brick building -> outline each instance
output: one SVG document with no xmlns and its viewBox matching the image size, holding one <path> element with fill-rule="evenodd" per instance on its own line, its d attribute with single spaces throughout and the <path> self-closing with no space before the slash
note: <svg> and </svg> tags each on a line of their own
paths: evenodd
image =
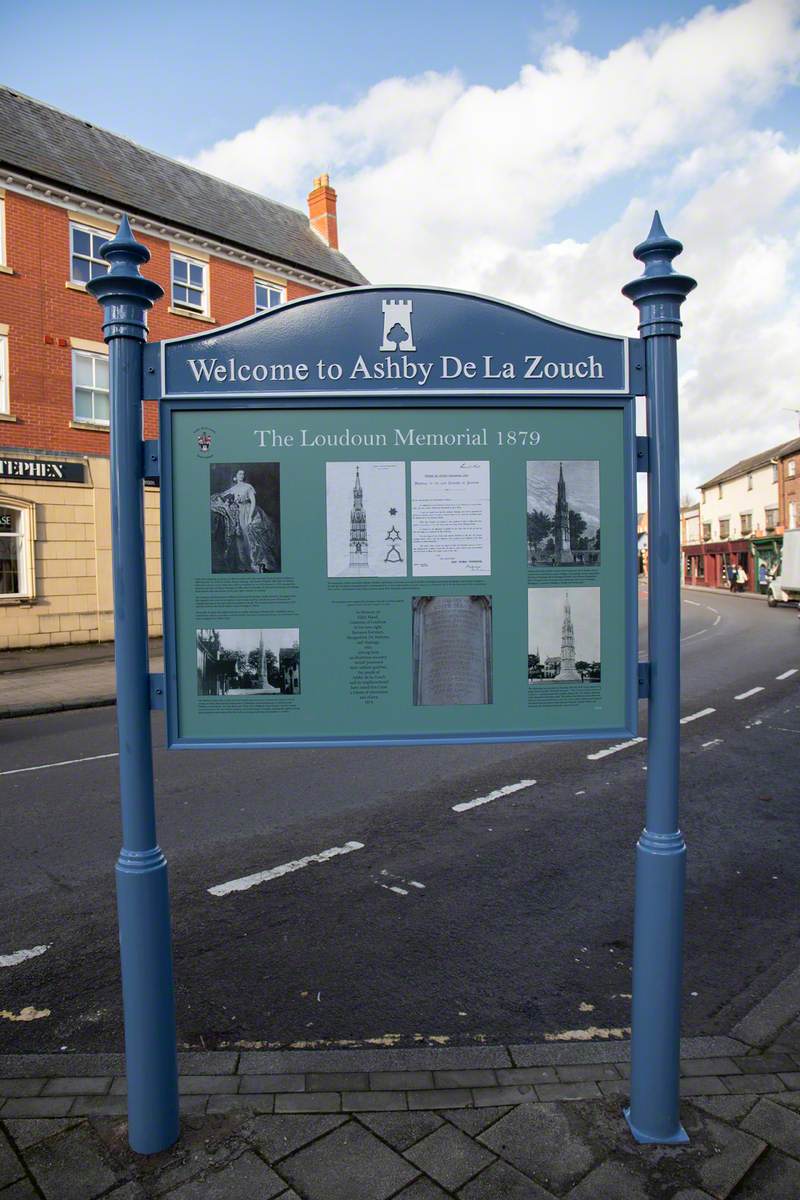
<svg viewBox="0 0 800 1200">
<path fill-rule="evenodd" d="M 800 437 L 742 460 L 700 485 L 700 504 L 686 510 L 686 518 L 682 523 L 683 582 L 689 586 L 725 587 L 728 567 L 743 567 L 747 575 L 746 591 L 758 591 L 760 578 L 777 566 L 780 560 L 783 530 L 797 524 L 800 493 L 796 480 L 800 458 Z"/>
<path fill-rule="evenodd" d="M 150 337 L 155 340 L 191 334 L 309 294 L 367 282 L 338 248 L 336 195 L 325 174 L 314 181 L 306 214 L 193 169 L 9 89 L 0 86 L 0 649 L 108 639 L 113 636 L 110 530 L 108 369 L 100 306 L 85 290 L 85 282 L 108 269 L 98 250 L 126 211 L 138 238 L 152 253 L 146 272 L 166 293 L 150 314 Z M 158 489 L 148 489 L 145 498 L 148 562 L 148 604 L 151 634 L 161 632 Z M 145 404 L 144 434 L 157 435 L 155 404 Z"/>
</svg>

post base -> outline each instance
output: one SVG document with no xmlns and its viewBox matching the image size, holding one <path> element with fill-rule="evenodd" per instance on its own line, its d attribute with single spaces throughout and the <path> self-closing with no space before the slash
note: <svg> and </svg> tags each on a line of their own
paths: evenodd
<svg viewBox="0 0 800 1200">
<path fill-rule="evenodd" d="M 671 1135 L 661 1136 L 653 1136 L 639 1129 L 633 1124 L 630 1114 L 630 1108 L 625 1108 L 623 1112 L 635 1141 L 640 1144 L 655 1144 L 674 1145 L 687 1144 L 690 1138 L 679 1122 L 676 1129 Z"/>
</svg>

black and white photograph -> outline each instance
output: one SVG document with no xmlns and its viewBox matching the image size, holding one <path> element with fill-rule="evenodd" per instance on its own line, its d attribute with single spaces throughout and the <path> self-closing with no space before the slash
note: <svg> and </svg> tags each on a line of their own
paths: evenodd
<svg viewBox="0 0 800 1200">
<path fill-rule="evenodd" d="M 465 596 L 420 596 L 412 598 L 413 705 L 460 705 L 491 704 L 493 696 L 492 673 L 492 597 L 485 595 Z"/>
<path fill-rule="evenodd" d="M 404 462 L 327 462 L 326 468 L 327 577 L 394 577 L 407 576 L 406 512 L 406 475 Z"/>
<path fill-rule="evenodd" d="M 544 461 L 527 462 L 527 561 L 530 566 L 595 566 L 600 564 L 600 504 L 598 460 Z"/>
<path fill-rule="evenodd" d="M 601 682 L 600 587 L 585 587 L 570 590 L 562 588 L 528 588 L 528 684 L 568 682 L 572 683 Z"/>
<path fill-rule="evenodd" d="M 248 697 L 275 695 L 296 695 L 300 693 L 300 666 L 299 629 L 238 629 L 210 628 L 196 630 L 197 660 L 197 687 L 199 696 Z"/>
<path fill-rule="evenodd" d="M 280 466 L 278 462 L 262 463 L 210 464 L 211 571 L 216 574 L 281 572 L 280 499 Z"/>
</svg>

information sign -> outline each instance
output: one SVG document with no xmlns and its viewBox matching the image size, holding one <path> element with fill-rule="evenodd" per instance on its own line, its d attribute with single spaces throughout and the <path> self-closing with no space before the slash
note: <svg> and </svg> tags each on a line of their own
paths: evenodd
<svg viewBox="0 0 800 1200">
<path fill-rule="evenodd" d="M 149 374 L 160 376 L 167 720 L 170 746 L 349 745 L 631 736 L 636 724 L 635 468 L 630 346 L 625 340 L 560 326 L 511 306 L 446 291 L 366 289 L 296 303 L 219 332 L 163 344 Z"/>
</svg>

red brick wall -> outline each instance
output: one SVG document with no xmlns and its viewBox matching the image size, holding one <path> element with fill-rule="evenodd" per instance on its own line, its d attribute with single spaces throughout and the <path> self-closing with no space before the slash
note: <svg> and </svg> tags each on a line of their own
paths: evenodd
<svg viewBox="0 0 800 1200">
<path fill-rule="evenodd" d="M 102 342 L 102 311 L 92 296 L 65 287 L 70 277 L 69 215 L 66 209 L 8 191 L 5 196 L 6 234 L 6 261 L 14 275 L 0 273 L 0 323 L 9 324 L 9 383 L 10 413 L 17 421 L 0 421 L 0 445 L 105 455 L 109 452 L 109 432 L 69 428 L 72 417 L 72 337 Z M 254 305 L 253 270 L 212 255 L 210 262 L 210 314 L 216 324 L 226 324 L 252 314 Z M 151 250 L 151 259 L 142 272 L 159 283 L 166 294 L 150 314 L 150 335 L 153 340 L 195 334 L 212 326 L 170 313 L 170 242 L 137 232 L 136 236 Z M 155 404 L 146 405 L 145 435 L 157 435 Z M 315 289 L 288 282 L 287 300 L 313 294 Z"/>
</svg>

